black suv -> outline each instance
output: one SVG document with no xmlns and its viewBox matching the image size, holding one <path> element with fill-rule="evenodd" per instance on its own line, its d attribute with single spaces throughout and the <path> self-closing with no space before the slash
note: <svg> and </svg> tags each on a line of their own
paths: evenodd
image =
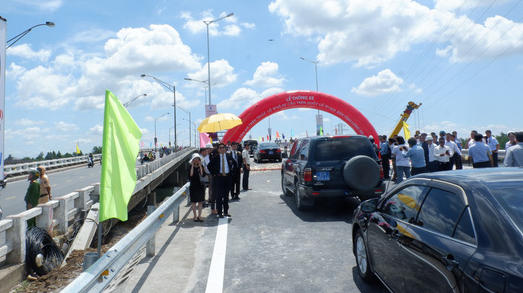
<svg viewBox="0 0 523 293">
<path fill-rule="evenodd" d="M 358 197 L 362 200 L 381 195 L 384 189 L 383 180 L 383 172 L 380 161 L 375 152 L 372 144 L 367 137 L 360 135 L 351 136 L 325 136 L 301 138 L 294 143 L 288 158 L 282 165 L 282 189 L 285 196 L 295 195 L 297 208 L 301 210 L 314 204 L 314 200 L 320 198 L 339 197 Z"/>
</svg>

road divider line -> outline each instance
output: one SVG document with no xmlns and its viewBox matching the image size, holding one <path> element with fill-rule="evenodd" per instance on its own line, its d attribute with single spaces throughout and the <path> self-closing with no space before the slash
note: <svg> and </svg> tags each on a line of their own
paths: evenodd
<svg viewBox="0 0 523 293">
<path fill-rule="evenodd" d="M 15 197 L 17 196 L 14 196 L 6 198 L 6 200 L 9 200 L 17 198 Z"/>
<path fill-rule="evenodd" d="M 225 267 L 226 247 L 227 243 L 228 221 L 228 216 L 223 218 L 219 218 L 216 237 L 215 242 L 209 273 L 205 293 L 223 293 L 224 271 Z"/>
</svg>

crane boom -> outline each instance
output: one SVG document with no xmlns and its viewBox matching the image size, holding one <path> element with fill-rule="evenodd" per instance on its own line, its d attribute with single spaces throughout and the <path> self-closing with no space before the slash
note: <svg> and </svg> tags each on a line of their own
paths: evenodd
<svg viewBox="0 0 523 293">
<path fill-rule="evenodd" d="M 403 122 L 406 122 L 410 116 L 410 115 L 414 109 L 418 109 L 422 104 L 421 102 L 419 105 L 414 103 L 415 102 L 410 101 L 407 106 L 406 110 L 400 115 L 400 119 L 398 123 L 389 137 L 393 137 L 398 134 L 401 130 L 403 126 Z"/>
</svg>

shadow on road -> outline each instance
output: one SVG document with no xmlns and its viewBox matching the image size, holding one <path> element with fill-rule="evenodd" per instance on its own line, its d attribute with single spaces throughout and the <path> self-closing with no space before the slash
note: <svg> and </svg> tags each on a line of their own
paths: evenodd
<svg viewBox="0 0 523 293">
<path fill-rule="evenodd" d="M 304 211 L 299 211 L 296 206 L 295 200 L 292 194 L 289 196 L 284 196 L 283 193 L 280 197 L 296 216 L 302 220 L 308 222 L 318 222 L 343 221 L 352 224 L 352 219 L 353 211 L 360 203 L 359 199 L 353 197 L 340 199 L 322 199 L 316 200 L 314 205 L 305 209 Z"/>
</svg>

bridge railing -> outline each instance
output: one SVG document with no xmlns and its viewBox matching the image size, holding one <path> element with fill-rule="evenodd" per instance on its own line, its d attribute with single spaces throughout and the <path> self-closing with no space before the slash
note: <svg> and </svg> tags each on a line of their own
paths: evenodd
<svg viewBox="0 0 523 293">
<path fill-rule="evenodd" d="M 31 170 L 35 170 L 39 166 L 44 166 L 48 169 L 52 169 L 64 167 L 83 163 L 87 163 L 88 159 L 88 155 L 83 156 L 79 156 L 49 160 L 33 162 L 17 164 L 5 165 L 4 168 L 4 172 L 8 175 L 20 175 L 25 174 Z M 93 160 L 101 160 L 101 155 L 99 154 L 93 155 Z"/>
<path fill-rule="evenodd" d="M 175 193 L 128 234 L 125 236 L 84 272 L 65 288 L 61 293 L 76 292 L 102 292 L 122 270 L 132 258 L 156 233 L 167 219 L 169 214 L 173 214 L 173 222 L 179 222 L 179 207 L 188 193 L 189 187 L 188 183 Z"/>
<path fill-rule="evenodd" d="M 94 203 L 98 201 L 100 187 L 98 182 L 91 185 L 59 197 L 53 197 L 53 200 L 21 213 L 9 216 L 4 220 L 0 220 L 0 267 L 6 264 L 19 264 L 25 262 L 26 247 L 25 234 L 27 227 L 27 221 L 31 219 L 36 219 L 36 226 L 43 228 L 49 231 L 55 230 L 63 234 L 68 233 L 69 225 L 81 212 L 89 209 Z M 169 163 L 178 157 L 184 155 L 189 152 L 194 152 L 195 148 L 190 148 L 178 151 L 136 168 L 138 181 L 133 195 L 148 185 L 154 179 L 153 176 L 160 175 Z"/>
</svg>

